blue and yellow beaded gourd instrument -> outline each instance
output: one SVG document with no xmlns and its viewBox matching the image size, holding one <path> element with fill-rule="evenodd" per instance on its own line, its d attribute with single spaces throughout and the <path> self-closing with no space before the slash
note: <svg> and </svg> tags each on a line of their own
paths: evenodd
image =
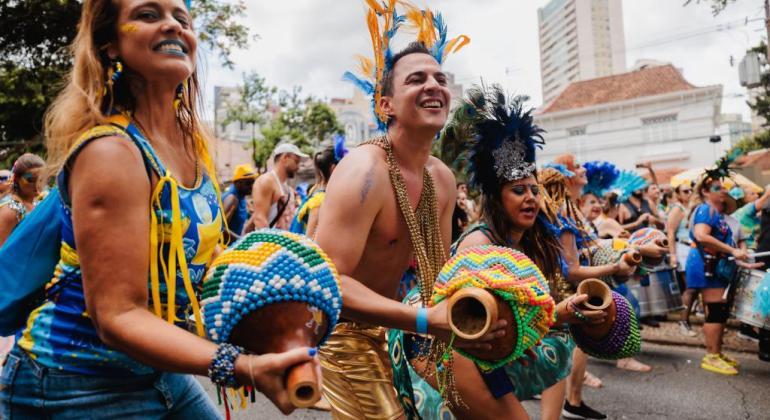
<svg viewBox="0 0 770 420">
<path fill-rule="evenodd" d="M 611 290 L 604 282 L 598 279 L 586 279 L 579 284 L 577 293 L 588 295 L 588 300 L 580 305 L 587 310 L 606 310 L 607 315 L 604 323 L 596 325 L 592 324 L 570 324 L 570 331 L 578 347 L 586 353 L 597 358 L 615 360 L 634 356 L 640 351 L 641 339 L 636 316 L 629 302 L 620 294 Z"/>
<path fill-rule="evenodd" d="M 449 322 L 455 334 L 462 338 L 472 339 L 480 337 L 499 319 L 506 319 L 508 323 L 507 335 L 490 342 L 492 350 L 471 350 L 455 349 L 462 355 L 472 360 L 483 370 L 495 369 L 521 357 L 525 351 L 537 343 L 547 333 L 554 321 L 555 304 L 551 296 L 548 284 L 539 268 L 524 254 L 510 248 L 488 245 L 468 248 L 460 251 L 446 263 L 439 274 L 434 290 L 433 305 L 437 304 L 446 299 L 450 299 L 448 311 Z"/>
<path fill-rule="evenodd" d="M 202 295 L 202 309 L 206 332 L 211 340 L 217 343 L 227 342 L 238 345 L 255 354 L 284 352 L 293 348 L 306 346 L 313 347 L 323 343 L 337 323 L 342 305 L 338 272 L 328 256 L 311 240 L 304 236 L 279 230 L 265 229 L 245 235 L 215 259 L 208 273 Z M 317 385 L 316 374 L 312 363 L 306 362 L 290 369 L 287 376 L 287 385 L 292 403 L 298 407 L 310 407 L 321 398 Z"/>
</svg>

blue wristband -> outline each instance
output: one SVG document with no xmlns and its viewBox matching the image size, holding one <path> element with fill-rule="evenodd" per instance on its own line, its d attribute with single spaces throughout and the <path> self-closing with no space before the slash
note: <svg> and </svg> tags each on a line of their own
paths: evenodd
<svg viewBox="0 0 770 420">
<path fill-rule="evenodd" d="M 416 332 L 419 334 L 428 334 L 428 327 L 427 308 L 419 308 L 417 312 L 416 321 Z"/>
</svg>

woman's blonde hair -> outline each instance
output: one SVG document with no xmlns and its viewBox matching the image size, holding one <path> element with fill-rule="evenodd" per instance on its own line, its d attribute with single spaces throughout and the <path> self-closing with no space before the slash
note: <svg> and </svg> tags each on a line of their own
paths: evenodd
<svg viewBox="0 0 770 420">
<path fill-rule="evenodd" d="M 95 126 L 106 123 L 114 106 L 129 112 L 134 111 L 136 101 L 130 89 L 130 79 L 137 79 L 129 68 L 124 67 L 122 74 L 112 87 L 106 89 L 106 81 L 112 64 L 106 50 L 117 38 L 118 0 L 84 0 L 77 34 L 70 48 L 73 59 L 73 66 L 64 81 L 64 87 L 47 111 L 44 124 L 48 156 L 48 175 L 55 174 L 62 168 L 72 147 L 81 134 Z M 176 119 L 185 139 L 185 146 L 193 149 L 202 160 L 212 178 L 216 176 L 207 146 L 210 135 L 198 117 L 200 90 L 196 69 L 183 86 L 182 98 L 176 112 Z"/>
</svg>

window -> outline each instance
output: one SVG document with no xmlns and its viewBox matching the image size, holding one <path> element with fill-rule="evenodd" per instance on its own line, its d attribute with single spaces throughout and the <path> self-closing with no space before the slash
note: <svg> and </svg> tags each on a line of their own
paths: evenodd
<svg viewBox="0 0 770 420">
<path fill-rule="evenodd" d="M 586 128 L 587 127 L 584 126 L 580 127 L 576 127 L 568 129 L 568 136 L 571 137 L 581 136 L 586 134 Z"/>
<path fill-rule="evenodd" d="M 646 142 L 663 142 L 673 140 L 677 137 L 677 114 L 671 114 L 667 115 L 646 118 L 642 118 L 643 140 Z"/>
</svg>

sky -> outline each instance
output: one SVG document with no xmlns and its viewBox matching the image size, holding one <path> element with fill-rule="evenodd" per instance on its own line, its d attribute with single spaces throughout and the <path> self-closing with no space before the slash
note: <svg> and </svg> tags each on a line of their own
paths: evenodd
<svg viewBox="0 0 770 420">
<path fill-rule="evenodd" d="M 271 84 L 287 90 L 296 85 L 302 86 L 303 92 L 320 98 L 349 97 L 353 92 L 353 86 L 340 80 L 343 72 L 355 68 L 354 54 L 371 55 L 371 46 L 364 18 L 366 8 L 363 0 L 246 0 L 247 12 L 242 21 L 259 39 L 251 41 L 248 49 L 234 52 L 235 70 L 223 68 L 212 53 L 207 55 L 204 72 L 208 110 L 213 108 L 213 87 L 238 85 L 244 72 L 257 71 Z M 623 0 L 627 69 L 639 59 L 652 59 L 670 62 L 682 70 L 686 80 L 698 86 L 723 84 L 722 112 L 749 115 L 744 88 L 738 84 L 738 65 L 746 50 L 765 38 L 762 2 L 758 0 L 739 0 L 715 18 L 708 4 L 682 6 L 685 0 Z M 541 106 L 541 93 L 537 17 L 537 9 L 548 3 L 544 0 L 412 0 L 416 4 L 442 12 L 448 24 L 450 37 L 466 33 L 471 39 L 471 44 L 447 59 L 444 68 L 456 75 L 456 81 L 467 86 L 483 79 L 488 83 L 500 83 L 510 92 L 530 96 L 530 106 Z M 409 41 L 408 36 L 397 37 L 396 47 Z"/>
</svg>

